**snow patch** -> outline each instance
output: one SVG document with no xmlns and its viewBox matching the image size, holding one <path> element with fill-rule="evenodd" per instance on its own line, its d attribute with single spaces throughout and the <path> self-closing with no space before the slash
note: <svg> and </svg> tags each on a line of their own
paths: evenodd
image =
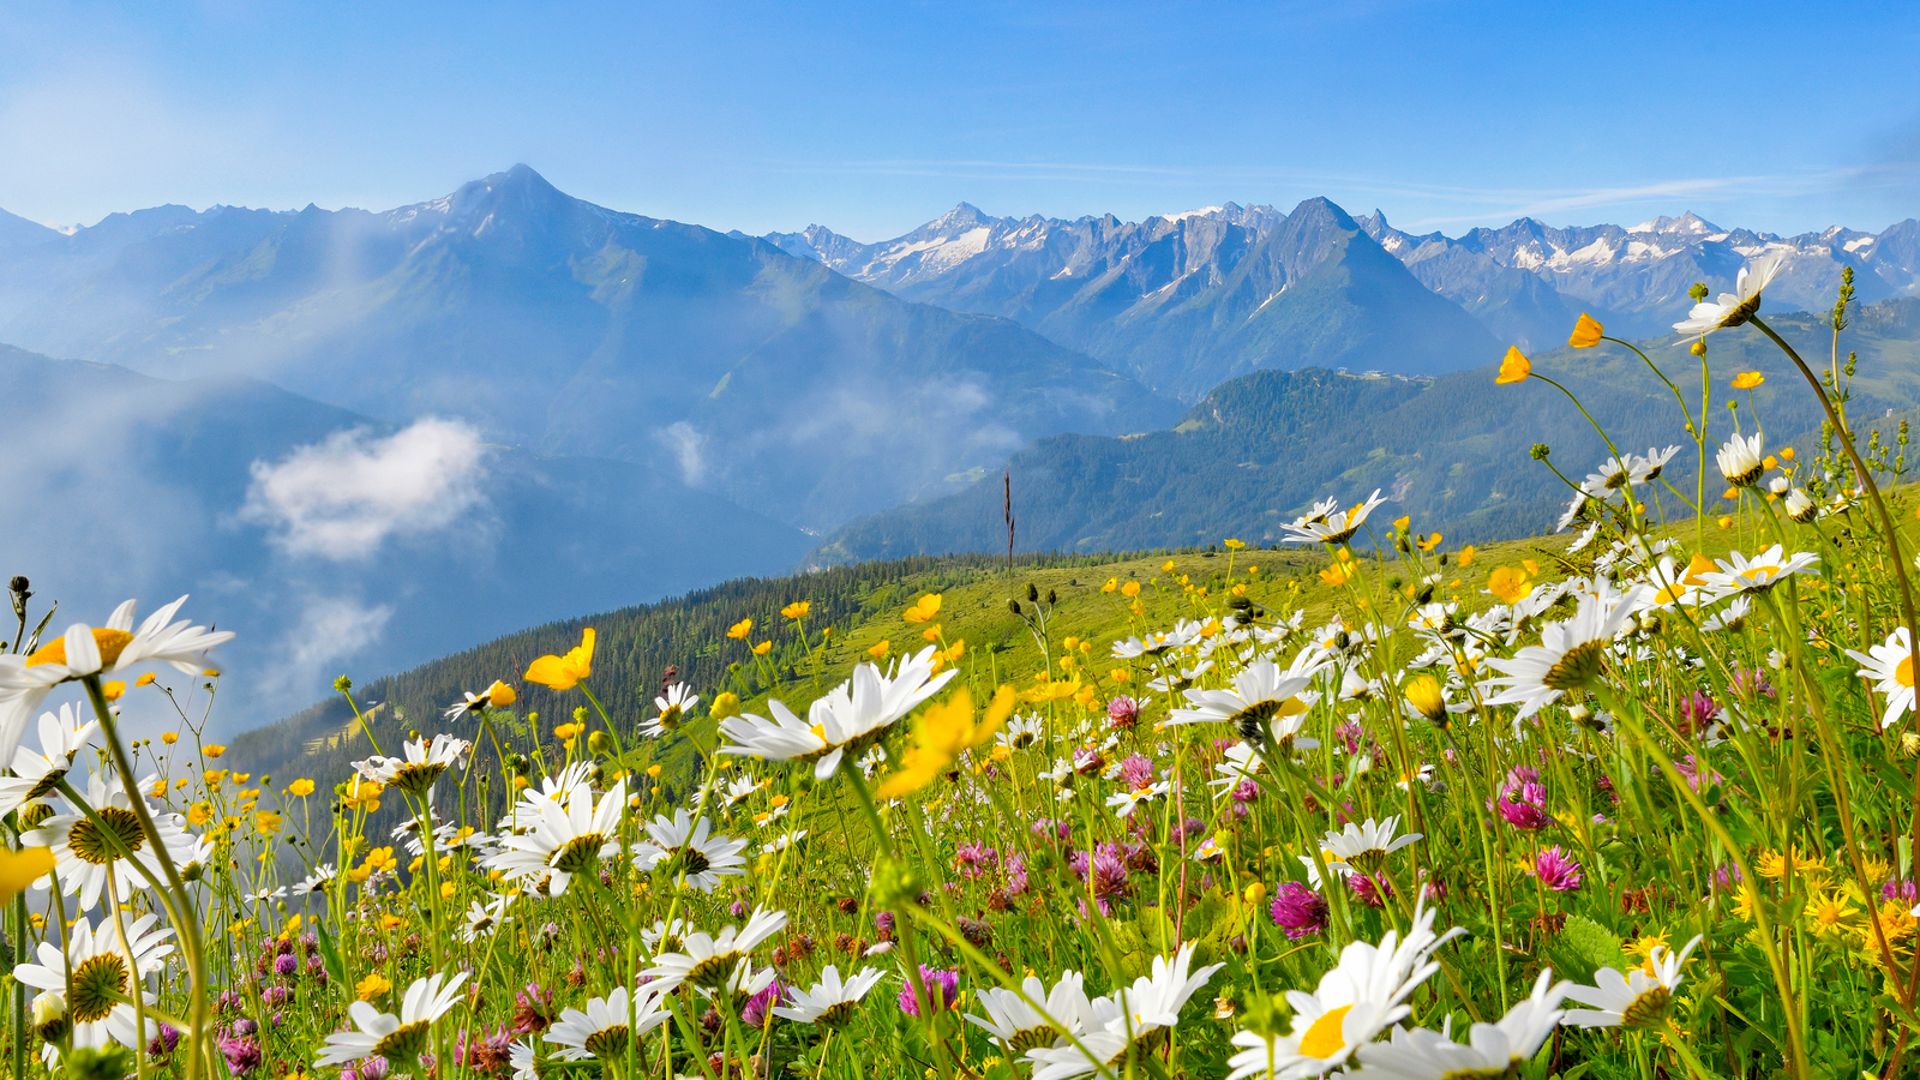
<svg viewBox="0 0 1920 1080">
<path fill-rule="evenodd" d="M 1164 220 L 1176 223 L 1194 217 L 1211 217 L 1221 215 L 1224 211 L 1224 206 L 1218 205 L 1212 205 L 1161 216 Z"/>
</svg>

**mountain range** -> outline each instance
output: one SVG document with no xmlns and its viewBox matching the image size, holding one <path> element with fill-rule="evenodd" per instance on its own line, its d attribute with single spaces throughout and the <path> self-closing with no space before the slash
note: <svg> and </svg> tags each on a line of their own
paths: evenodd
<svg viewBox="0 0 1920 1080">
<path fill-rule="evenodd" d="M 966 203 L 902 238 L 861 246 L 820 228 L 768 238 L 785 248 L 908 298 L 958 310 L 1005 317 L 1120 368 L 1158 389 L 1191 399 L 1230 377 L 1262 368 L 1343 367 L 1429 374 L 1475 363 L 1497 348 L 1496 338 L 1462 309 L 1424 286 L 1338 206 L 1312 198 L 1288 213 L 1234 205 L 1138 222 L 1090 216 L 1074 220 L 989 218 Z"/>
<path fill-rule="evenodd" d="M 901 237 L 864 245 L 821 226 L 766 237 L 790 251 L 912 299 L 1009 318 L 1126 370 L 1154 386 L 1192 399 L 1229 376 L 1257 368 L 1327 367 L 1426 375 L 1476 364 L 1507 341 L 1538 349 L 1558 344 L 1582 310 L 1629 338 L 1664 332 L 1687 307 L 1687 288 L 1699 280 L 1724 289 L 1744 263 L 1765 252 L 1781 252 L 1788 260 L 1768 299 L 1778 307 L 1817 310 L 1831 305 L 1842 268 L 1855 268 L 1857 295 L 1864 301 L 1920 294 L 1920 222 L 1909 218 L 1875 234 L 1839 227 L 1793 236 L 1716 226 L 1690 213 L 1623 226 L 1554 227 L 1530 218 L 1453 237 L 1437 232 L 1416 235 L 1391 227 L 1382 211 L 1356 218 L 1322 197 L 1286 211 L 1231 203 L 1129 223 L 1110 216 L 1072 219 L 992 217 L 966 203 Z"/>
</svg>

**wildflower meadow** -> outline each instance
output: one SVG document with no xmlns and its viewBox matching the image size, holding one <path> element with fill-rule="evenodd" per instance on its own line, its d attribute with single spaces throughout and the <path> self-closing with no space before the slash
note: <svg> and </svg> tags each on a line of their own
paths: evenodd
<svg viewBox="0 0 1920 1080">
<path fill-rule="evenodd" d="M 1831 355 L 1802 357 L 1760 314 L 1777 262 L 1763 257 L 1741 272 L 1735 292 L 1697 302 L 1654 355 L 1581 316 L 1565 355 L 1636 354 L 1670 393 L 1675 446 L 1619 449 L 1590 469 L 1556 458 L 1546 431 L 1532 456 L 1566 482 L 1569 504 L 1552 537 L 1473 549 L 1387 511 L 1385 492 L 1335 491 L 1287 526 L 1287 558 L 1228 539 L 1209 552 L 1075 563 L 1088 597 L 1069 605 L 1024 562 L 984 574 L 1007 640 L 967 640 L 948 596 L 929 590 L 858 627 L 818 619 L 804 587 L 704 644 L 727 664 L 712 685 L 607 686 L 605 655 L 628 645 L 591 629 L 400 728 L 341 677 L 351 769 L 271 776 L 209 739 L 226 633 L 199 602 L 59 612 L 18 578 L 0 676 L 0 882 L 8 956 L 0 1071 L 17 1078 L 588 1077 L 1055 1080 L 1076 1078 L 1887 1077 L 1920 1075 L 1920 732 L 1915 732 L 1913 508 L 1888 447 L 1856 437 L 1847 388 L 1861 358 L 1845 351 L 1852 279 L 1834 300 Z M 1763 377 L 1714 365 L 1725 335 L 1761 335 L 1783 349 L 1827 421 L 1794 446 L 1727 406 Z M 1608 432 L 1549 371 L 1513 348 L 1494 375 L 1505 395 L 1564 395 L 1566 423 Z M 133 738 L 119 715 L 135 703 L 173 715 L 163 734 Z M 524 706 L 531 688 L 566 704 L 543 715 Z"/>
</svg>

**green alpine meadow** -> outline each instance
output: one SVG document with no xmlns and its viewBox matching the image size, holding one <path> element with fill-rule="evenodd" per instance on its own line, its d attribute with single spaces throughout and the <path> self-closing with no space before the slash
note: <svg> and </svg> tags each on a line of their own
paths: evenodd
<svg viewBox="0 0 1920 1080">
<path fill-rule="evenodd" d="M 1920 1075 L 1920 457 L 1920 121 L 1920 11 L 1759 3 L 1718 12 L 1443 0 L 1301 3 L 579 4 L 0 4 L 0 949 L 0 1080 L 1909 1080 Z"/>
</svg>

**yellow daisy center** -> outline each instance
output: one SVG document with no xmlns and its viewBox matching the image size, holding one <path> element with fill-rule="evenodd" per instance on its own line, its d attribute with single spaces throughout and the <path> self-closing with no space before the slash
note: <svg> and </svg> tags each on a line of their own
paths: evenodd
<svg viewBox="0 0 1920 1080">
<path fill-rule="evenodd" d="M 1323 1060 L 1333 1057 L 1347 1045 L 1343 1030 L 1344 1017 L 1352 1010 L 1352 1005 L 1342 1005 L 1323 1013 L 1308 1028 L 1300 1040 L 1299 1049 L 1302 1056 Z"/>
<path fill-rule="evenodd" d="M 109 669 L 114 666 L 125 649 L 135 638 L 130 632 L 115 629 L 93 628 L 91 632 L 100 656 L 102 669 Z M 52 664 L 65 666 L 68 662 L 64 636 L 54 639 L 27 656 L 25 663 L 28 667 Z"/>
<path fill-rule="evenodd" d="M 96 818 L 88 818 L 75 822 L 69 831 L 68 846 L 74 855 L 94 865 L 106 865 L 120 857 L 120 851 L 140 852 L 146 838 L 135 812 L 125 808 L 109 806 L 96 810 Z"/>
<path fill-rule="evenodd" d="M 425 1048 L 430 1024 L 423 1020 L 399 1027 L 383 1037 L 374 1047 L 371 1055 L 399 1062 L 416 1062 Z"/>
<path fill-rule="evenodd" d="M 1898 662 L 1894 672 L 1894 679 L 1899 685 L 1911 689 L 1915 687 L 1914 668 L 1914 658 L 1910 655 Z"/>
<path fill-rule="evenodd" d="M 1665 1013 L 1671 1000 L 1671 991 L 1663 985 L 1656 984 L 1639 995 L 1622 1011 L 1622 1026 L 1629 1027 L 1648 1026 L 1659 1020 Z"/>
<path fill-rule="evenodd" d="M 73 1019 L 85 1023 L 103 1021 L 130 991 L 127 964 L 118 954 L 108 953 L 89 957 L 75 968 L 71 977 L 71 994 L 69 1005 Z"/>
<path fill-rule="evenodd" d="M 1559 661 L 1552 665 L 1542 678 L 1542 683 L 1548 688 L 1565 691 L 1585 686 L 1599 675 L 1604 665 L 1606 642 L 1596 640 L 1581 643 L 1568 650 Z"/>
<path fill-rule="evenodd" d="M 630 1039 L 630 1029 L 625 1023 L 597 1030 L 586 1037 L 583 1041 L 583 1048 L 604 1060 L 609 1060 L 620 1054 L 625 1048 Z"/>
<path fill-rule="evenodd" d="M 554 852 L 549 861 L 549 867 L 571 874 L 582 872 L 596 863 L 607 838 L 598 832 L 588 832 L 570 839 Z"/>
</svg>

